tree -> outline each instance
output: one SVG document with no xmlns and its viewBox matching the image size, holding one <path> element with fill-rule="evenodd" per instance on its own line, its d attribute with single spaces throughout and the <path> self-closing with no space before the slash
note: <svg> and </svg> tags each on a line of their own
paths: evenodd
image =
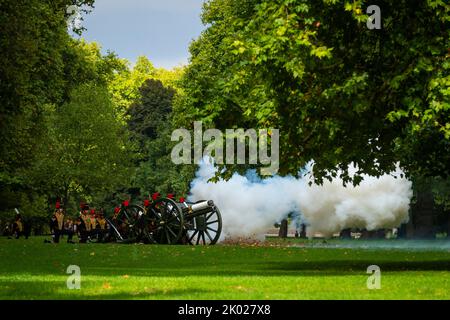
<svg viewBox="0 0 450 320">
<path fill-rule="evenodd" d="M 41 145 L 40 154 L 33 168 L 35 183 L 50 194 L 58 195 L 63 199 L 63 203 L 67 204 L 71 195 L 75 194 L 87 196 L 97 192 L 107 193 L 120 186 L 128 185 L 132 170 L 133 145 L 129 142 L 129 138 L 125 129 L 118 120 L 107 88 L 89 83 L 75 88 L 70 95 L 70 101 L 61 106 L 47 110 L 47 128 L 48 132 L 45 145 Z"/>
<path fill-rule="evenodd" d="M 131 105 L 127 112 L 130 117 L 129 118 L 128 123 L 130 130 L 134 132 L 142 139 L 143 137 L 153 139 L 157 136 L 157 129 L 161 127 L 164 123 L 169 121 L 168 117 L 172 110 L 172 101 L 175 93 L 174 89 L 165 87 L 160 80 L 150 79 L 146 79 L 139 89 L 140 95 L 136 102 Z"/>
<path fill-rule="evenodd" d="M 130 68 L 130 62 L 125 59 L 120 60 L 123 66 L 123 67 L 117 70 L 108 85 L 110 90 L 113 95 L 115 103 L 124 116 L 132 104 L 140 99 L 141 96 L 139 90 L 146 80 L 153 79 L 161 81 L 164 86 L 169 87 L 176 88 L 179 80 L 183 72 L 184 68 L 176 68 L 169 70 L 162 68 L 155 68 L 151 61 L 146 56 L 139 56 L 133 68 Z"/>
<path fill-rule="evenodd" d="M 114 76 L 109 84 L 109 88 L 113 96 L 115 103 L 118 107 L 122 115 L 125 115 L 131 104 L 139 98 L 139 89 L 146 80 L 154 77 L 156 70 L 152 63 L 144 56 L 139 56 L 133 69 L 128 68 L 130 64 L 127 60 L 122 60 L 125 66 L 125 67 Z"/>
<path fill-rule="evenodd" d="M 160 192 L 165 194 L 172 193 L 176 193 L 179 195 L 184 195 L 188 192 L 189 183 L 192 179 L 194 175 L 194 168 L 188 168 L 173 164 L 170 157 L 173 144 L 170 139 L 172 130 L 172 108 L 173 102 L 176 92 L 173 88 L 164 86 L 160 80 L 152 79 L 146 79 L 139 90 L 139 97 L 129 108 L 127 114 L 129 115 L 128 124 L 129 128 L 134 134 L 140 146 L 141 157 L 138 162 L 136 174 L 134 180 L 134 185 L 138 186 L 142 193 Z"/>
<path fill-rule="evenodd" d="M 18 205 L 19 199 L 28 197 L 32 198 L 28 170 L 36 156 L 40 140 L 45 133 L 42 126 L 44 105 L 52 103 L 62 103 L 66 85 L 64 56 L 68 44 L 71 40 L 67 32 L 67 6 L 72 5 L 82 7 L 84 11 L 89 11 L 93 4 L 93 0 L 60 0 L 56 1 L 24 0 L 11 1 L 1 0 L 0 5 L 0 55 L 2 63 L 0 67 L 0 209 L 11 209 Z M 8 196 L 15 193 L 14 199 Z M 76 33 L 82 31 L 75 28 Z"/>
<path fill-rule="evenodd" d="M 378 1 L 382 14 L 382 30 L 371 30 L 366 27 L 368 1 L 300 0 L 210 0 L 204 6 L 203 21 L 208 27 L 191 46 L 191 63 L 186 70 L 183 80 L 184 99 L 175 112 L 187 117 L 177 119 L 178 124 L 186 124 L 199 119 L 221 129 L 239 126 L 259 128 L 272 127 L 280 129 L 280 174 L 297 173 L 308 161 L 315 160 L 313 170 L 317 182 L 333 177 L 341 170 L 344 181 L 358 183 L 362 173 L 376 176 L 394 170 L 397 163 L 409 173 L 446 178 L 450 173 L 450 59 L 450 9 L 444 1 Z M 349 163 L 357 164 L 359 171 L 353 179 L 347 173 Z"/>
</svg>

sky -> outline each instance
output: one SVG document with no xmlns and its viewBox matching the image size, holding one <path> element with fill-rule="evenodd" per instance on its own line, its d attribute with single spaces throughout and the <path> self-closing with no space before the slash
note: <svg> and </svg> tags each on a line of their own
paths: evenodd
<svg viewBox="0 0 450 320">
<path fill-rule="evenodd" d="M 110 50 L 116 52 L 120 58 L 125 58 L 134 63 L 139 55 L 146 55 L 155 66 L 169 69 L 182 64 L 187 64 L 189 55 L 188 47 L 191 41 L 199 36 L 204 27 L 201 22 L 200 14 L 204 0 L 96 0 L 94 10 L 84 18 L 83 26 L 88 30 L 83 32 L 82 37 L 88 41 L 98 42 L 102 47 L 103 51 Z"/>
</svg>

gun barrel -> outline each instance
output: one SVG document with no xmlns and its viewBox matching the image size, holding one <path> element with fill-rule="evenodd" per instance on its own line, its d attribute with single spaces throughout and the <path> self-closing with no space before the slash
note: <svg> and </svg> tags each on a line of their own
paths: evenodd
<svg viewBox="0 0 450 320">
<path fill-rule="evenodd" d="M 209 201 L 205 201 L 198 203 L 194 204 L 191 206 L 191 210 L 194 212 L 210 208 L 210 207 L 214 206 L 214 202 L 211 200 L 207 200 Z"/>
</svg>

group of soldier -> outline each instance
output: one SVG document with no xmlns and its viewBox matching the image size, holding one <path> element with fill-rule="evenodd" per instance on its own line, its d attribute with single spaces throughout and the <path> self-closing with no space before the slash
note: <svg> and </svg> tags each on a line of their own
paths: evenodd
<svg viewBox="0 0 450 320">
<path fill-rule="evenodd" d="M 58 201 L 56 204 L 56 209 L 51 219 L 50 227 L 52 234 L 52 241 L 46 240 L 44 241 L 47 242 L 59 243 L 61 237 L 67 235 L 67 243 L 73 243 L 73 236 L 77 235 L 80 243 L 84 243 L 93 241 L 100 242 L 108 241 L 109 235 L 109 226 L 104 215 L 103 208 L 97 211 L 94 209 L 90 209 L 88 205 L 82 205 L 79 216 L 74 219 L 70 217 L 66 216 L 64 209 L 63 209 Z"/>
</svg>

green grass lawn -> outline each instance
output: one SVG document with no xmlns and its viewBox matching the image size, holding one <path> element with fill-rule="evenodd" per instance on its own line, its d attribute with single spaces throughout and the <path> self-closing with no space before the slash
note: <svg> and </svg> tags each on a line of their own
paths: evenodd
<svg viewBox="0 0 450 320">
<path fill-rule="evenodd" d="M 17 240 L 9 240 L 2 237 L 0 241 L 0 299 L 450 299 L 450 250 L 446 248 L 438 250 L 429 249 L 409 250 L 405 249 L 363 248 L 348 246 L 339 247 L 339 244 L 353 244 L 358 242 L 331 241 L 328 246 L 319 241 L 271 242 L 272 246 L 232 246 L 218 245 L 210 247 L 108 244 L 44 244 L 42 237 Z M 81 269 L 81 290 L 68 290 L 66 284 L 67 277 L 66 270 L 69 265 L 78 265 Z M 381 268 L 381 290 L 369 290 L 366 286 L 368 266 L 374 264 Z M 444 242 L 436 242 L 437 247 Z"/>
</svg>

